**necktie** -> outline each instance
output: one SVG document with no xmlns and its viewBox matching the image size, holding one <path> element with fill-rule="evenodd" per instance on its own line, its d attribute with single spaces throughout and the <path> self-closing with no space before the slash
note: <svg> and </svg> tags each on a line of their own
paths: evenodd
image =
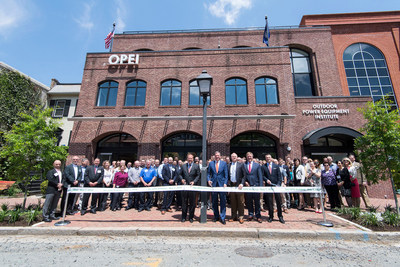
<svg viewBox="0 0 400 267">
<path fill-rule="evenodd" d="M 269 165 L 269 169 L 270 175 L 272 172 L 272 168 L 270 163 Z"/>
<path fill-rule="evenodd" d="M 219 162 L 217 160 L 216 165 L 216 171 L 218 174 L 219 166 Z"/>
<path fill-rule="evenodd" d="M 249 174 L 251 171 L 251 163 L 249 163 Z"/>
</svg>

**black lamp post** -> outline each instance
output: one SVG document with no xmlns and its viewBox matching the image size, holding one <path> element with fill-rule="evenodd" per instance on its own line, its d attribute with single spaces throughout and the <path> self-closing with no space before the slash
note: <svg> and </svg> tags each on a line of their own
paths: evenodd
<svg viewBox="0 0 400 267">
<path fill-rule="evenodd" d="M 198 86 L 199 86 L 200 94 L 203 99 L 203 120 L 202 143 L 202 155 L 201 178 L 201 186 L 207 187 L 207 167 L 206 148 L 207 120 L 207 98 L 210 94 L 210 91 L 212 83 L 212 77 L 208 74 L 206 70 L 203 70 L 201 75 L 196 78 Z M 207 192 L 201 192 L 201 210 L 200 223 L 206 223 L 207 219 Z"/>
</svg>

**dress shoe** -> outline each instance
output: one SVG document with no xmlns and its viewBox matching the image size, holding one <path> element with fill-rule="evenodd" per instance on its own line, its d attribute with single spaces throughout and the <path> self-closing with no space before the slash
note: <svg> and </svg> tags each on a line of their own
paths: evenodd
<svg viewBox="0 0 400 267">
<path fill-rule="evenodd" d="M 262 223 L 262 219 L 261 218 L 257 218 L 257 222 L 260 223 Z"/>
<path fill-rule="evenodd" d="M 86 211 L 85 210 L 81 210 L 81 216 L 85 215 L 86 213 Z"/>
<path fill-rule="evenodd" d="M 283 218 L 284 217 L 279 217 L 279 222 L 282 222 L 280 223 L 285 224 L 285 222 Z"/>
<path fill-rule="evenodd" d="M 76 213 L 74 212 L 66 212 L 66 215 L 74 215 Z"/>
<path fill-rule="evenodd" d="M 212 220 L 214 223 L 217 222 L 217 218 L 213 218 L 213 220 Z"/>
<path fill-rule="evenodd" d="M 251 217 L 250 215 L 248 218 L 248 221 L 252 221 L 253 219 L 252 215 Z"/>
<path fill-rule="evenodd" d="M 193 223 L 194 220 L 192 218 L 188 220 L 191 222 L 189 223 Z"/>
<path fill-rule="evenodd" d="M 183 223 L 187 220 L 184 218 L 182 218 L 181 221 Z"/>
<path fill-rule="evenodd" d="M 131 209 L 131 207 L 126 207 L 125 210 L 127 211 Z"/>
<path fill-rule="evenodd" d="M 50 216 L 50 219 L 53 220 L 58 220 L 61 218 L 59 217 Z"/>
<path fill-rule="evenodd" d="M 53 221 L 49 218 L 44 218 L 43 221 L 46 222 L 51 222 Z"/>
<path fill-rule="evenodd" d="M 244 223 L 244 219 L 242 217 L 240 220 L 239 218 L 239 223 L 242 224 Z"/>
<path fill-rule="evenodd" d="M 90 212 L 91 213 L 96 214 L 96 210 L 95 209 L 91 209 Z"/>
<path fill-rule="evenodd" d="M 269 217 L 267 221 L 270 223 L 273 221 L 273 218 Z"/>
<path fill-rule="evenodd" d="M 229 219 L 229 222 L 238 221 L 238 219 L 236 218 L 233 218 Z"/>
<path fill-rule="evenodd" d="M 138 212 L 141 212 L 145 209 L 141 208 L 140 208 L 139 207 Z"/>
<path fill-rule="evenodd" d="M 171 208 L 170 208 L 166 210 L 168 211 L 166 212 L 173 212 Z"/>
<path fill-rule="evenodd" d="M 162 213 L 160 214 L 165 215 L 166 211 L 164 210 L 160 212 Z"/>
<path fill-rule="evenodd" d="M 226 225 L 226 221 L 225 220 L 221 220 L 221 223 L 224 225 Z"/>
<path fill-rule="evenodd" d="M 151 211 L 151 208 L 147 207 L 146 210 L 147 211 Z"/>
</svg>

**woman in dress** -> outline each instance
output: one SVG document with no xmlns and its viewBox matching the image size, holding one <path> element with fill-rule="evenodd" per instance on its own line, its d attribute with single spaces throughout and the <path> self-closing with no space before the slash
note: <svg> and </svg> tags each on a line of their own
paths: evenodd
<svg viewBox="0 0 400 267">
<path fill-rule="evenodd" d="M 356 177 L 356 170 L 352 164 L 349 158 L 344 158 L 343 161 L 344 166 L 348 169 L 350 175 L 351 187 L 351 193 L 352 205 L 355 207 L 360 207 L 360 201 L 361 193 L 360 195 L 359 185 L 358 181 Z"/>
<path fill-rule="evenodd" d="M 316 187 L 321 187 L 321 170 L 315 166 L 314 162 L 312 160 L 309 164 L 310 167 L 308 171 L 308 178 L 310 179 L 311 185 L 311 186 Z M 312 199 L 313 197 L 313 201 L 316 214 L 317 213 L 322 213 L 322 203 L 320 203 L 320 194 L 318 193 L 312 193 L 311 196 Z"/>
<path fill-rule="evenodd" d="M 352 208 L 351 189 L 351 185 L 350 174 L 348 169 L 344 167 L 343 161 L 338 161 L 337 164 L 338 168 L 337 169 L 337 173 L 338 185 L 341 191 L 341 195 L 345 198 L 348 206 Z"/>
<path fill-rule="evenodd" d="M 300 164 L 300 160 L 297 158 L 295 158 L 294 161 L 294 171 L 293 169 L 294 177 L 294 182 L 295 186 L 303 186 L 304 184 L 306 174 L 304 166 Z M 299 193 L 298 195 L 299 201 L 298 205 L 298 209 L 301 210 L 305 208 L 304 197 L 303 193 Z"/>
<path fill-rule="evenodd" d="M 128 174 L 125 170 L 125 165 L 121 165 L 119 171 L 114 174 L 113 187 L 114 188 L 121 188 L 126 186 L 127 184 L 128 178 Z M 113 196 L 111 206 L 111 210 L 114 211 L 118 209 L 119 210 L 121 209 L 121 205 L 122 199 L 124 193 L 113 193 Z"/>
<path fill-rule="evenodd" d="M 107 160 L 105 160 L 102 165 L 103 165 L 104 170 L 103 183 L 103 187 L 110 188 L 111 188 L 112 184 L 113 174 L 114 172 L 109 161 Z M 108 193 L 101 193 L 101 198 L 100 211 L 104 211 L 105 210 L 107 205 Z"/>
</svg>

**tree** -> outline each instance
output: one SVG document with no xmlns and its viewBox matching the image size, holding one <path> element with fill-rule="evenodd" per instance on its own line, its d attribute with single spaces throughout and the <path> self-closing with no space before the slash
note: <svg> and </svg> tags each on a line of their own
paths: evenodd
<svg viewBox="0 0 400 267">
<path fill-rule="evenodd" d="M 66 159 L 67 155 L 67 147 L 56 145 L 57 141 L 55 133 L 59 125 L 58 121 L 51 118 L 52 109 L 44 109 L 37 107 L 30 114 L 19 113 L 20 121 L 14 124 L 9 132 L 4 134 L 4 145 L 0 149 L 0 155 L 3 160 L 8 164 L 7 174 L 25 187 L 25 193 L 23 207 L 25 209 L 28 186 L 32 181 L 38 179 L 42 171 L 51 169 L 53 162 L 57 159 L 62 161 Z"/>
<path fill-rule="evenodd" d="M 41 105 L 41 89 L 36 86 L 28 79 L 16 72 L 4 69 L 0 73 L 0 96 L 1 94 L 0 103 L 0 131 L 4 132 L 10 130 L 15 123 L 19 120 L 19 114 L 22 112 L 27 113 L 37 105 Z"/>
<path fill-rule="evenodd" d="M 381 180 L 386 180 L 390 177 L 397 210 L 399 214 L 399 207 L 397 199 L 394 178 L 398 179 L 400 171 L 400 116 L 398 110 L 390 110 L 386 105 L 389 101 L 383 99 L 375 103 L 369 102 L 364 108 L 359 109 L 362 113 L 367 122 L 363 126 L 360 130 L 365 136 L 358 137 L 355 141 L 355 147 L 358 152 L 358 155 L 363 164 L 363 170 L 366 176 L 367 180 L 373 183 L 377 183 Z"/>
</svg>

